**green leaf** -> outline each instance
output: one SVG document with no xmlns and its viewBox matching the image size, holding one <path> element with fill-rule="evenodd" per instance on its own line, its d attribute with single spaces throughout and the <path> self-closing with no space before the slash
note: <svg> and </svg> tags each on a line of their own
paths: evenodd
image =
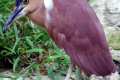
<svg viewBox="0 0 120 80">
<path fill-rule="evenodd" d="M 56 55 L 52 55 L 54 56 L 50 56 L 43 62 L 45 63 L 50 62 L 50 61 L 61 57 L 62 56 Z"/>
<path fill-rule="evenodd" d="M 4 38 L 3 31 L 2 27 L 0 25 L 0 33 L 3 38 Z"/>
<path fill-rule="evenodd" d="M 13 79 L 13 76 L 4 74 L 0 74 L 0 77 L 3 78 L 9 78 Z"/>
<path fill-rule="evenodd" d="M 86 76 L 82 70 L 82 78 L 85 79 L 86 79 Z"/>
<path fill-rule="evenodd" d="M 20 40 L 20 38 L 18 38 L 15 43 L 12 50 L 12 53 L 15 53 L 15 51 L 14 51 L 16 47 Z"/>
<path fill-rule="evenodd" d="M 36 65 L 37 77 L 38 80 L 40 80 L 40 72 L 39 67 L 40 66 Z"/>
<path fill-rule="evenodd" d="M 61 72 L 59 72 L 56 77 L 56 80 L 60 80 L 61 74 Z"/>
<path fill-rule="evenodd" d="M 26 36 L 26 41 L 31 47 L 32 49 L 34 45 L 32 41 L 27 37 Z"/>
<path fill-rule="evenodd" d="M 30 53 L 35 52 L 39 52 L 42 57 L 42 55 L 43 49 L 35 48 L 32 49 L 24 51 L 24 53 Z"/>
<path fill-rule="evenodd" d="M 16 38 L 17 41 L 18 39 L 18 33 L 16 25 L 14 23 L 14 34 Z"/>
<path fill-rule="evenodd" d="M 5 51 L 0 51 L 0 55 L 3 55 Z"/>
<path fill-rule="evenodd" d="M 20 72 L 15 76 L 15 79 L 17 79 L 20 75 L 21 74 L 26 71 L 26 70 L 32 68 L 30 67 L 34 67 L 35 63 L 34 62 L 32 63 L 27 67 Z"/>
<path fill-rule="evenodd" d="M 4 46 L 9 39 L 13 38 L 13 36 L 7 36 L 7 37 L 3 39 L 2 46 Z"/>
<path fill-rule="evenodd" d="M 11 53 L 12 51 L 12 49 L 5 46 L 5 49 L 10 51 Z"/>
<path fill-rule="evenodd" d="M 27 80 L 25 78 L 29 75 L 30 71 L 27 71 L 25 75 L 24 77 L 23 75 L 23 80 Z"/>
<path fill-rule="evenodd" d="M 20 56 L 18 57 L 17 58 L 14 62 L 13 67 L 13 72 L 15 72 L 16 67 L 19 60 L 20 60 Z"/>
<path fill-rule="evenodd" d="M 48 75 L 51 71 L 52 73 L 53 68 L 59 63 L 55 62 L 49 67 Z"/>
<path fill-rule="evenodd" d="M 43 34 L 40 34 L 34 37 L 36 38 L 32 41 L 34 42 L 39 39 L 42 35 Z"/>
<path fill-rule="evenodd" d="M 52 80 L 56 80 L 55 79 L 54 75 L 50 68 L 46 63 L 45 66 L 46 67 L 48 72 L 50 72 L 47 74 L 49 74 Z"/>
<path fill-rule="evenodd" d="M 78 67 L 76 65 L 76 71 L 75 69 L 76 75 L 76 80 L 80 80 L 78 78 L 79 75 L 78 74 Z"/>
</svg>

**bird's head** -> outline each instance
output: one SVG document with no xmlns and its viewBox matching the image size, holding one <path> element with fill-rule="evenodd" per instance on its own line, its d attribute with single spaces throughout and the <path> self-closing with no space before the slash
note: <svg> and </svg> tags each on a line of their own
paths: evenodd
<svg viewBox="0 0 120 80">
<path fill-rule="evenodd" d="M 31 13 L 37 8 L 40 6 L 43 0 L 15 0 L 15 7 L 13 11 L 6 22 L 3 28 L 3 30 L 5 30 L 13 20 L 23 16 L 29 13 Z"/>
</svg>

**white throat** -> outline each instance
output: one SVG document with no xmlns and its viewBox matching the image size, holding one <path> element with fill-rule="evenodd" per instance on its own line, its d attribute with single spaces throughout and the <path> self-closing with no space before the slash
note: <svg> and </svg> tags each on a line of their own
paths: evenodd
<svg viewBox="0 0 120 80">
<path fill-rule="evenodd" d="M 49 22 L 51 21 L 51 18 L 49 12 L 52 10 L 53 6 L 53 0 L 44 0 L 44 5 L 46 9 L 46 17 Z"/>
<path fill-rule="evenodd" d="M 47 11 L 48 11 L 52 10 L 53 6 L 53 0 L 44 0 L 44 4 Z"/>
</svg>

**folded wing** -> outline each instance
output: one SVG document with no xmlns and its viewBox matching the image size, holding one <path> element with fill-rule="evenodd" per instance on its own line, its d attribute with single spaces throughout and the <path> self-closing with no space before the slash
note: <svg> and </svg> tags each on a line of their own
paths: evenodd
<svg viewBox="0 0 120 80">
<path fill-rule="evenodd" d="M 85 0 L 63 0 L 65 1 L 59 0 L 53 0 L 54 2 L 54 7 L 50 13 L 51 21 L 49 21 L 47 27 L 49 28 L 47 29 L 51 37 L 59 47 L 60 48 L 64 48 L 64 49 L 70 57 L 71 59 L 75 64 L 79 66 L 79 68 L 83 70 L 87 76 L 90 76 L 92 74 L 103 76 L 108 75 L 114 72 L 115 72 L 115 70 L 112 58 L 110 54 L 109 50 L 105 37 L 103 29 L 97 17 L 92 9 L 89 5 Z M 82 5 L 81 3 L 82 1 Z M 62 5 L 64 6 L 61 6 Z"/>
</svg>

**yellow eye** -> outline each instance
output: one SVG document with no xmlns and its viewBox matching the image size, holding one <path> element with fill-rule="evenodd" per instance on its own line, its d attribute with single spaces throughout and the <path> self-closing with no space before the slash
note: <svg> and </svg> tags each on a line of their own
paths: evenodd
<svg viewBox="0 0 120 80">
<path fill-rule="evenodd" d="M 23 3 L 26 4 L 30 1 L 28 0 L 23 0 Z"/>
</svg>

